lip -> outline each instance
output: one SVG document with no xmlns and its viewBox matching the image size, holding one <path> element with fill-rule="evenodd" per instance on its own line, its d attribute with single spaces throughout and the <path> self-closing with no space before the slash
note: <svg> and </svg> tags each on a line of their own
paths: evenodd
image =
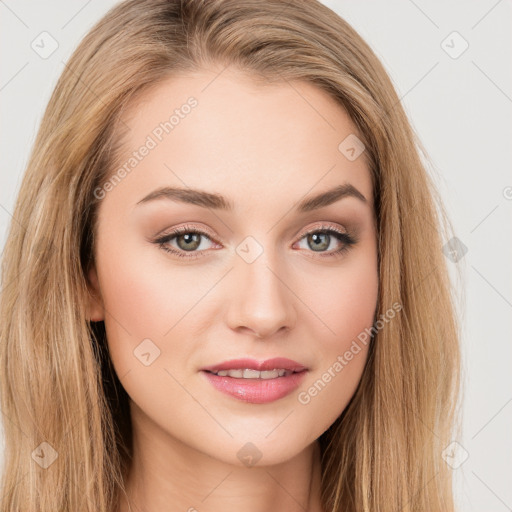
<svg viewBox="0 0 512 512">
<path fill-rule="evenodd" d="M 226 361 L 219 364 L 202 368 L 201 370 L 213 372 L 224 370 L 237 369 L 252 369 L 260 371 L 278 369 L 283 369 L 298 372 L 308 369 L 306 367 L 295 361 L 287 358 L 277 357 L 261 361 L 247 358 L 237 359 Z"/>
<path fill-rule="evenodd" d="M 242 401 L 257 404 L 269 403 L 281 399 L 293 392 L 300 384 L 308 371 L 306 367 L 290 359 L 284 358 L 275 358 L 262 361 L 258 361 L 251 359 L 239 359 L 227 361 L 216 365 L 203 368 L 201 372 L 216 389 L 230 396 Z M 262 371 L 266 370 L 281 369 L 293 371 L 290 375 L 269 379 L 247 379 L 216 375 L 212 372 L 232 369 L 250 369 Z"/>
</svg>

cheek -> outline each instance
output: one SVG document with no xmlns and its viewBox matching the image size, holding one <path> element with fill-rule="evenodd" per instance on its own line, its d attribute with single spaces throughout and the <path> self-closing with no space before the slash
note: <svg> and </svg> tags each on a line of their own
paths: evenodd
<svg viewBox="0 0 512 512">
<path fill-rule="evenodd" d="M 362 331 L 373 324 L 378 295 L 378 276 L 377 271 L 365 266 L 360 266 L 350 269 L 338 278 L 333 280 L 329 295 L 331 301 L 326 305 L 327 317 L 334 332 L 335 344 L 343 346 L 348 340 L 352 340 Z"/>
<path fill-rule="evenodd" d="M 324 354 L 332 358 L 333 353 L 346 350 L 352 341 L 362 332 L 373 324 L 378 297 L 379 280 L 377 266 L 376 254 L 371 249 L 352 254 L 336 269 L 331 268 L 316 270 L 314 279 L 309 279 L 302 284 L 301 296 L 313 315 L 307 315 L 311 318 L 310 325 L 316 325 L 317 335 L 316 339 L 320 340 L 318 352 L 323 359 Z"/>
<path fill-rule="evenodd" d="M 160 339 L 190 310 L 206 290 L 209 280 L 203 280 L 197 270 L 174 267 L 166 260 L 164 251 L 148 241 L 142 246 L 140 240 L 134 244 L 121 240 L 106 244 L 100 256 L 101 265 L 99 269 L 102 286 L 102 294 L 109 323 L 117 330 L 122 330 L 124 338 L 128 334 L 135 341 L 140 338 L 149 337 Z M 115 250 L 117 242 L 123 249 L 122 254 L 117 254 Z"/>
<path fill-rule="evenodd" d="M 317 364 L 297 396 L 298 405 L 308 417 L 316 419 L 311 435 L 325 431 L 344 410 L 355 392 L 360 381 L 368 355 L 371 329 L 373 324 L 378 295 L 378 274 L 375 257 L 370 257 L 339 269 L 339 272 L 331 272 L 329 279 L 317 279 L 316 284 L 325 283 L 322 289 L 311 286 L 307 289 L 309 304 L 321 321 L 315 318 L 316 332 L 311 330 L 311 338 L 315 340 L 317 360 Z"/>
<path fill-rule="evenodd" d="M 166 363 L 171 353 L 177 359 L 183 359 L 192 348 L 189 344 L 175 343 L 171 348 L 169 344 L 191 319 L 186 314 L 207 290 L 200 280 L 191 279 L 192 274 L 178 270 L 170 271 L 169 266 L 154 261 L 154 253 L 158 254 L 159 249 L 153 245 L 142 246 L 138 241 L 138 246 L 130 247 L 130 241 L 112 238 L 101 247 L 98 270 L 102 289 L 102 295 L 105 308 L 105 325 L 110 353 L 116 370 L 120 376 L 130 371 L 140 371 L 142 365 L 147 374 L 144 363 L 148 362 L 148 356 L 144 356 L 141 361 L 140 355 L 150 353 L 149 360 L 154 361 L 149 368 L 170 367 Z M 115 247 L 124 247 L 120 254 L 116 251 Z M 165 262 L 165 258 L 159 255 L 159 262 Z"/>
<path fill-rule="evenodd" d="M 134 403 L 151 417 L 159 418 L 163 412 L 171 418 L 173 408 L 169 398 L 180 396 L 179 409 L 184 416 L 194 413 L 194 402 L 188 399 L 177 382 L 184 382 L 187 375 L 187 363 L 196 349 L 193 342 L 193 316 L 187 314 L 207 291 L 211 283 L 194 280 L 192 271 L 170 270 L 168 265 L 157 264 L 149 258 L 145 247 L 132 250 L 124 249 L 122 255 L 116 254 L 113 238 L 111 245 L 105 245 L 100 258 L 101 265 L 98 269 L 102 286 L 102 294 L 105 307 L 105 326 L 110 356 L 116 372 L 124 388 Z M 149 251 L 157 251 L 157 247 L 149 247 Z"/>
</svg>

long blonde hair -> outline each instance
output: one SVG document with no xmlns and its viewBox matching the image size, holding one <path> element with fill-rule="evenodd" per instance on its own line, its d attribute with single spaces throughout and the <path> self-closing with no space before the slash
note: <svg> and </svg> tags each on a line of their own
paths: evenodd
<svg viewBox="0 0 512 512">
<path fill-rule="evenodd" d="M 317 0 L 300 0 L 289 3 L 278 0 L 129 0 L 116 5 L 87 34 L 66 65 L 49 101 L 23 178 L 3 256 L 0 322 L 0 385 L 6 451 L 0 499 L 1 511 L 65 511 L 112 512 L 118 505 L 131 455 L 131 434 L 127 397 L 110 365 L 103 322 L 91 323 L 85 314 L 88 295 L 87 271 L 92 260 L 98 200 L 93 192 L 114 170 L 122 131 L 121 114 L 143 92 L 180 70 L 198 70 L 213 63 L 245 70 L 258 80 L 272 82 L 308 80 L 334 98 L 346 109 L 363 137 L 373 182 L 377 218 L 380 286 L 376 316 L 381 317 L 395 302 L 401 305 L 400 313 L 373 336 L 363 376 L 348 407 L 320 439 L 322 455 L 322 498 L 324 510 L 369 512 L 454 511 L 451 472 L 441 454 L 452 439 L 458 420 L 460 368 L 459 328 L 455 310 L 454 292 L 443 251 L 451 226 L 421 154 L 426 154 L 411 126 L 388 75 L 375 54 L 349 24 Z M 37 461 L 38 456 L 46 461 L 46 469 Z"/>
</svg>

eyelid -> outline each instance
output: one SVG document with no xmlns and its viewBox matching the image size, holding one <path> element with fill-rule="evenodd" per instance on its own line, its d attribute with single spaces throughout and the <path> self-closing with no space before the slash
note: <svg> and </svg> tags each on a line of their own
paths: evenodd
<svg viewBox="0 0 512 512">
<path fill-rule="evenodd" d="M 187 251 L 181 251 L 177 249 L 165 249 L 164 245 L 170 242 L 166 238 L 172 239 L 184 233 L 196 233 L 201 236 L 205 236 L 214 243 L 224 244 L 221 239 L 220 242 L 215 234 L 214 236 L 208 227 L 198 227 L 187 223 L 178 227 L 174 227 L 169 230 L 165 230 L 153 239 L 153 243 L 159 244 L 161 248 L 180 257 L 192 259 L 201 257 L 201 254 L 209 252 L 209 250 L 195 251 L 191 251 L 187 256 Z M 293 246 L 294 245 L 310 234 L 320 232 L 333 232 L 338 234 L 344 240 L 345 246 L 337 251 L 319 252 L 316 257 L 335 257 L 337 253 L 341 253 L 357 242 L 357 237 L 345 229 L 339 228 L 336 224 L 326 221 L 320 221 L 305 230 L 301 230 L 294 238 Z"/>
<path fill-rule="evenodd" d="M 204 226 L 198 227 L 188 223 L 168 230 L 165 230 L 154 237 L 156 239 L 160 239 L 169 235 L 183 232 L 200 232 L 200 234 L 206 234 L 213 241 L 223 243 L 221 239 L 216 235 L 209 228 Z M 349 235 L 349 232 L 345 229 L 340 228 L 335 224 L 325 221 L 321 221 L 304 230 L 299 230 L 294 237 L 299 240 L 311 233 L 321 230 L 331 230 L 343 235 Z"/>
<path fill-rule="evenodd" d="M 196 232 L 202 235 L 206 235 L 213 241 L 218 242 L 222 242 L 219 237 L 213 233 L 213 231 L 208 228 L 204 226 L 199 227 L 187 223 L 183 225 L 165 230 L 155 236 L 156 240 L 172 235 L 191 232 Z"/>
<path fill-rule="evenodd" d="M 345 229 L 340 228 L 336 225 L 331 223 L 325 222 L 321 222 L 318 224 L 316 224 L 309 228 L 304 231 L 301 230 L 296 236 L 300 239 L 309 234 L 314 232 L 321 231 L 334 231 L 342 235 L 349 235 L 349 232 Z"/>
</svg>

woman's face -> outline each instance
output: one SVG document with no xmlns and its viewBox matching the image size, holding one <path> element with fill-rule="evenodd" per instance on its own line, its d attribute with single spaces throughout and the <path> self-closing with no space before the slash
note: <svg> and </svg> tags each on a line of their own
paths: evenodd
<svg viewBox="0 0 512 512">
<path fill-rule="evenodd" d="M 89 275 L 98 295 L 89 310 L 91 320 L 104 319 L 109 347 L 115 370 L 130 397 L 134 432 L 147 432 L 223 461 L 239 465 L 275 463 L 293 458 L 319 437 L 345 409 L 360 380 L 369 349 L 359 336 L 373 325 L 378 289 L 377 249 L 371 176 L 354 125 L 344 110 L 324 92 L 307 82 L 263 86 L 230 69 L 177 76 L 157 86 L 123 117 L 130 129 L 124 140 L 124 153 L 111 181 L 94 193 L 100 198 L 95 265 Z M 234 370 L 240 367 L 253 371 L 215 375 L 205 370 L 225 363 Z M 271 362 L 258 374 L 259 364 L 275 357 L 293 360 Z M 230 360 L 251 359 L 238 364 Z"/>
</svg>

